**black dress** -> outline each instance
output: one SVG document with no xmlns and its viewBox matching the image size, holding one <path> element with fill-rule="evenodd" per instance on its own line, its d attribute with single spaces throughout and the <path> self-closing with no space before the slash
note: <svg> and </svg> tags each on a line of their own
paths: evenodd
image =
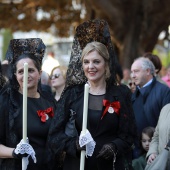
<svg viewBox="0 0 170 170">
<path fill-rule="evenodd" d="M 106 160 L 102 158 L 96 158 L 103 145 L 109 143 L 114 143 L 117 147 L 118 151 L 117 158 L 115 164 L 115 169 L 120 170 L 131 169 L 132 167 L 131 165 L 132 151 L 131 147 L 133 144 L 136 133 L 136 128 L 134 116 L 131 101 L 131 93 L 128 87 L 122 86 L 114 86 L 114 85 L 106 89 L 106 93 L 103 97 L 104 99 L 109 101 L 110 103 L 118 101 L 120 102 L 120 110 L 119 114 L 106 112 L 105 116 L 101 119 L 103 112 L 105 108 L 102 103 L 88 109 L 88 115 L 87 128 L 92 135 L 93 138 L 96 143 L 95 149 L 92 157 L 86 158 L 85 163 L 85 170 L 113 170 L 113 159 L 109 160 Z M 70 87 L 65 93 L 60 101 L 57 106 L 57 113 L 51 127 L 48 141 L 51 148 L 51 152 L 57 154 L 64 150 L 66 153 L 66 157 L 64 165 L 64 170 L 79 170 L 80 156 L 76 149 L 76 140 L 80 134 L 82 128 L 84 89 L 84 85 L 77 85 L 79 86 Z M 75 126 L 67 126 L 74 122 L 75 122 Z M 99 95 L 97 98 L 101 98 Z M 94 100 L 92 104 L 95 104 Z"/>
<path fill-rule="evenodd" d="M 50 161 L 50 164 L 48 164 L 47 160 L 49 160 L 49 157 L 47 149 L 47 138 L 52 118 L 53 117 L 47 116 L 47 120 L 44 122 L 41 121 L 41 117 L 38 116 L 37 111 L 40 110 L 45 110 L 49 108 L 55 109 L 55 103 L 41 96 L 40 98 L 29 98 L 28 96 L 27 103 L 27 134 L 29 141 L 29 143 L 33 148 L 36 154 L 35 156 L 36 156 L 37 161 L 38 162 L 34 163 L 30 155 L 29 159 L 29 163 L 27 169 L 28 170 L 44 170 L 51 169 L 53 166 Z M 13 147 L 15 148 L 22 138 L 22 103 L 23 97 L 20 93 L 16 92 L 15 93 L 17 103 L 17 107 L 12 107 L 15 111 L 15 113 L 11 114 L 11 110 L 10 108 L 11 102 L 9 102 L 10 97 L 6 94 L 0 96 L 1 111 L 0 116 L 1 121 L 4 123 L 0 125 L 1 129 L 0 134 L 0 143 L 6 146 Z M 21 166 L 21 160 L 13 159 L 1 159 L 0 165 L 0 169 L 3 170 L 18 170 L 22 169 Z M 3 102 L 2 98 L 6 96 L 6 100 L 5 101 L 5 97 Z M 4 115 L 2 115 L 3 110 L 4 111 Z M 9 104 L 9 107 L 6 106 Z M 9 132 L 9 136 L 7 135 Z M 7 130 L 12 129 L 9 131 Z"/>
</svg>

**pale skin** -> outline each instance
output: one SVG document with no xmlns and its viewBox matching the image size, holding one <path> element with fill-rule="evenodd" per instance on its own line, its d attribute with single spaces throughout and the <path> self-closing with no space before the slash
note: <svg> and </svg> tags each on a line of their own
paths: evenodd
<svg viewBox="0 0 170 170">
<path fill-rule="evenodd" d="M 150 144 L 151 140 L 151 139 L 147 134 L 143 133 L 142 134 L 142 140 L 141 141 L 143 149 L 147 152 L 149 149 Z"/>
<path fill-rule="evenodd" d="M 96 94 L 105 94 L 106 90 L 105 71 L 106 73 L 105 66 L 105 61 L 103 57 L 99 55 L 97 51 L 93 51 L 84 56 L 83 61 L 83 68 L 85 75 L 87 78 L 90 85 L 90 93 L 95 95 Z"/>
<path fill-rule="evenodd" d="M 16 66 L 17 68 L 15 75 L 20 87 L 19 90 L 19 91 L 22 95 L 23 87 L 23 82 L 24 68 L 24 64 L 25 62 L 28 63 L 28 97 L 37 98 L 39 98 L 40 95 L 39 94 L 37 91 L 38 86 L 38 82 L 41 76 L 41 71 L 39 72 L 35 66 L 33 61 L 32 60 L 28 58 L 24 58 L 24 59 L 19 60 Z M 15 148 L 11 148 L 4 145 L 0 144 L 0 158 L 12 158 L 12 153 Z"/>
<path fill-rule="evenodd" d="M 52 75 L 51 84 L 54 89 L 55 87 L 56 96 L 55 94 L 55 99 L 58 101 L 60 98 L 62 92 L 65 86 L 65 81 L 66 83 L 65 77 L 64 79 L 63 74 L 61 70 L 59 69 L 61 68 L 57 68 L 53 71 Z M 56 75 L 58 76 L 53 76 Z"/>
<path fill-rule="evenodd" d="M 133 79 L 129 84 L 130 89 L 132 93 L 134 93 L 136 89 L 136 85 Z"/>
<path fill-rule="evenodd" d="M 151 139 L 147 134 L 143 133 L 142 134 L 142 139 L 141 143 L 142 141 L 142 146 L 145 151 L 147 152 L 149 149 L 150 144 L 151 140 Z M 147 162 L 148 163 L 150 163 L 156 158 L 157 154 L 153 153 L 155 154 L 151 154 L 148 159 Z"/>
<path fill-rule="evenodd" d="M 152 163 L 157 156 L 157 155 L 158 154 L 154 153 L 150 155 L 147 161 L 148 164 Z"/>
<path fill-rule="evenodd" d="M 148 82 L 153 78 L 153 76 L 150 71 L 150 69 L 148 69 L 144 70 L 141 65 L 143 65 L 140 63 L 143 63 L 139 60 L 138 60 L 134 62 L 131 67 L 131 77 L 135 83 L 135 84 L 141 88 Z"/>
</svg>

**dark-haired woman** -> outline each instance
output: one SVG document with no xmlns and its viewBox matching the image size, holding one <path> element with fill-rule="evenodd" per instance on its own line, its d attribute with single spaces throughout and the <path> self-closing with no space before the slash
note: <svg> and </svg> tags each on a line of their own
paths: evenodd
<svg viewBox="0 0 170 170">
<path fill-rule="evenodd" d="M 24 63 L 28 63 L 28 67 L 27 102 L 27 134 L 30 148 L 31 146 L 35 152 L 36 164 L 33 160 L 31 155 L 28 157 L 29 163 L 26 170 L 47 170 L 53 168 L 56 162 L 52 161 L 49 157 L 46 143 L 50 125 L 54 115 L 55 109 L 55 99 L 50 96 L 44 92 L 41 91 L 40 87 L 41 65 L 44 54 L 45 46 L 41 39 L 31 39 L 17 39 L 11 40 L 7 54 L 7 58 L 12 66 L 9 79 L 9 85 L 4 87 L 3 93 L 0 96 L 0 162 L 0 170 L 20 170 L 22 166 L 22 158 L 27 157 L 29 153 L 22 154 L 17 152 L 16 149 L 18 144 L 21 144 L 23 124 L 22 125 L 23 101 L 23 89 L 24 67 Z"/>
</svg>

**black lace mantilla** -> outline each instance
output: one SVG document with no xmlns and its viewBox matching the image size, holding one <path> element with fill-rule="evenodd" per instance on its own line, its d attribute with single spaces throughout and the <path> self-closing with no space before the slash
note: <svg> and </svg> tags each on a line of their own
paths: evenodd
<svg viewBox="0 0 170 170">
<path fill-rule="evenodd" d="M 28 39 L 14 39 L 10 40 L 10 43 L 6 54 L 6 58 L 9 62 L 10 63 L 14 63 L 18 57 L 22 54 L 27 54 L 29 53 L 34 54 L 35 57 L 37 57 L 41 64 L 44 56 L 46 46 L 44 45 L 43 41 L 39 38 L 30 38 Z"/>
<path fill-rule="evenodd" d="M 2 74 L 1 61 L 0 64 L 0 91 L 4 85 L 6 82 L 6 81 L 3 74 Z"/>
<path fill-rule="evenodd" d="M 111 84 L 116 84 L 115 68 L 114 68 L 117 61 L 111 41 L 110 33 L 108 23 L 104 20 L 94 19 L 96 20 L 90 20 L 85 22 L 81 24 L 77 27 L 76 32 L 73 43 L 72 48 L 70 60 L 67 73 L 66 82 L 66 87 L 78 84 L 82 84 L 86 82 L 87 80 L 85 76 L 82 68 L 81 57 L 82 51 L 87 44 L 93 41 L 97 41 L 103 43 L 107 48 L 109 52 L 110 58 L 110 69 L 111 75 L 110 80 Z"/>
</svg>

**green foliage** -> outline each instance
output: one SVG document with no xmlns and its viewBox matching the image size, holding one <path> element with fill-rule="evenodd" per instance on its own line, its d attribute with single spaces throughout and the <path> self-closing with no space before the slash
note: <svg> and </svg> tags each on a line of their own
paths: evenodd
<svg viewBox="0 0 170 170">
<path fill-rule="evenodd" d="M 167 49 L 163 51 L 161 51 L 156 48 L 154 48 L 153 53 L 154 54 L 158 56 L 159 56 L 160 60 L 161 58 L 162 64 L 163 66 L 167 67 L 170 63 L 170 48 L 169 50 Z"/>
<path fill-rule="evenodd" d="M 6 52 L 7 51 L 10 40 L 13 39 L 12 33 L 10 29 L 4 29 L 2 32 L 3 39 L 3 43 L 2 56 L 2 60 L 6 59 L 5 58 Z"/>
</svg>

